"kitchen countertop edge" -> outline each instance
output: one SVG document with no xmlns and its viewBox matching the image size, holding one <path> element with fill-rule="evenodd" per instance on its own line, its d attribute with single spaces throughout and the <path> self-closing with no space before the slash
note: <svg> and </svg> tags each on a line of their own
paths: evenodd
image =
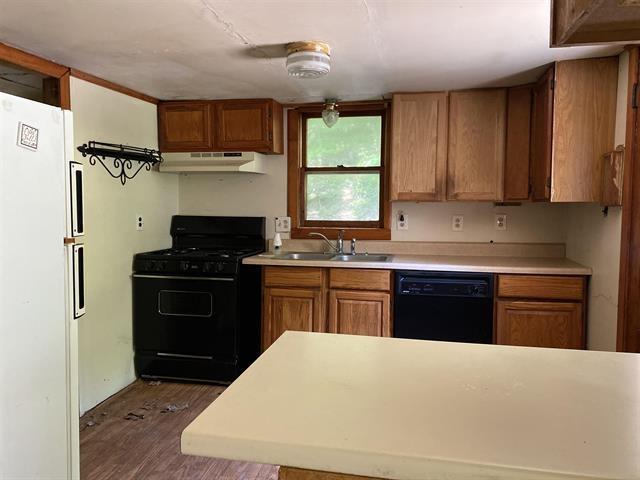
<svg viewBox="0 0 640 480">
<path fill-rule="evenodd" d="M 392 257 L 390 261 L 384 262 L 345 262 L 326 260 L 288 260 L 275 258 L 273 254 L 263 253 L 243 259 L 243 264 L 252 265 L 339 268 L 353 268 L 399 270 L 413 270 L 515 274 L 562 275 L 592 275 L 592 269 L 566 258 L 511 257 L 493 256 L 420 255 L 394 254 L 386 254 Z"/>
</svg>

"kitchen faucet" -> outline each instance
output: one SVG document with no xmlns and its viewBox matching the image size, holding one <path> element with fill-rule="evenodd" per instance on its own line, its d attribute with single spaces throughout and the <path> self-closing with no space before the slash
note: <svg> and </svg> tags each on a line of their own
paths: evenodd
<svg viewBox="0 0 640 480">
<path fill-rule="evenodd" d="M 344 255 L 343 244 L 344 234 L 344 230 L 339 230 L 338 235 L 335 246 L 331 243 L 327 237 L 321 233 L 317 232 L 310 232 L 308 236 L 316 236 L 322 238 L 329 246 L 334 252 L 340 255 Z"/>
</svg>

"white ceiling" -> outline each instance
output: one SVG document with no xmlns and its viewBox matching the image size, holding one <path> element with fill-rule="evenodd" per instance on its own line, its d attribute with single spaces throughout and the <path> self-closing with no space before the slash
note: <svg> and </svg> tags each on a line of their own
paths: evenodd
<svg viewBox="0 0 640 480">
<path fill-rule="evenodd" d="M 13 45 L 162 99 L 274 97 L 282 101 L 310 101 L 328 97 L 347 99 L 372 98 L 395 91 L 409 91 L 455 89 L 525 83 L 536 78 L 541 71 L 540 67 L 554 60 L 613 54 L 620 51 L 620 47 L 575 47 L 560 49 L 549 49 L 549 0 L 171 0 L 0 0 L 0 41 Z M 327 77 L 315 80 L 298 80 L 287 77 L 283 59 L 255 58 L 248 54 L 252 45 L 275 44 L 308 39 L 328 41 L 332 48 L 332 71 Z"/>
</svg>

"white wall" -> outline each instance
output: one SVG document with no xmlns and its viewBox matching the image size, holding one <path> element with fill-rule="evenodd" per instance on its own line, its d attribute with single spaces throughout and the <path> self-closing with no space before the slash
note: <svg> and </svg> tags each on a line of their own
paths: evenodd
<svg viewBox="0 0 640 480">
<path fill-rule="evenodd" d="M 576 204 L 569 206 L 566 243 L 567 257 L 592 267 L 593 273 L 590 283 L 587 337 L 589 350 L 615 350 L 616 344 L 619 268 L 621 232 L 621 208 L 609 208 L 609 214 L 605 218 L 601 213 L 601 206 L 590 204 Z M 620 57 L 618 84 L 618 98 L 615 137 L 615 145 L 625 144 L 626 114 L 626 106 L 629 57 L 626 51 Z"/>
<path fill-rule="evenodd" d="M 169 224 L 171 215 L 177 212 L 177 178 L 171 175 L 142 171 L 124 186 L 117 180 L 110 177 L 101 165 L 90 166 L 88 160 L 76 151 L 76 160 L 85 164 L 86 252 L 86 315 L 79 320 L 79 383 L 81 412 L 91 408 L 134 380 L 132 340 L 131 272 L 133 253 L 170 246 Z M 71 82 L 71 100 L 74 117 L 74 138 L 76 146 L 92 140 L 157 148 L 157 125 L 155 105 L 101 87 L 72 77 Z M 145 222 L 144 231 L 135 231 L 135 216 L 143 213 Z"/>
</svg>

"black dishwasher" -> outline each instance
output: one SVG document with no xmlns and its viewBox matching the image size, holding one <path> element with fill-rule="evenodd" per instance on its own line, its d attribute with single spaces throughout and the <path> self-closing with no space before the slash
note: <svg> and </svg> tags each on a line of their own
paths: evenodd
<svg viewBox="0 0 640 480">
<path fill-rule="evenodd" d="M 493 275 L 480 273 L 460 273 L 417 271 L 397 271 L 395 278 L 395 298 L 394 337 L 416 339 L 477 343 L 492 343 L 493 337 Z"/>
</svg>

